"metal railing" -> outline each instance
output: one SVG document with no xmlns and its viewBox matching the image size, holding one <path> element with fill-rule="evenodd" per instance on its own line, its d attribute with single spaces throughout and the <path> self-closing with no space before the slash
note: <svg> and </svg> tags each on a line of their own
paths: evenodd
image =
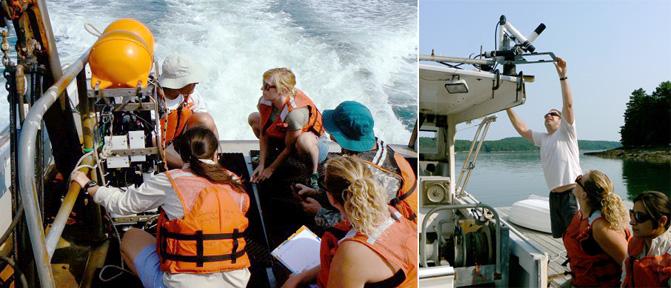
<svg viewBox="0 0 671 288">
<path fill-rule="evenodd" d="M 479 153 L 485 141 L 486 136 L 491 123 L 496 121 L 496 116 L 492 115 L 492 116 L 485 117 L 479 125 L 475 135 L 474 136 L 468 153 L 463 163 L 463 165 L 456 184 L 455 188 L 458 189 L 457 196 L 465 196 L 466 187 L 470 179 L 470 177 L 475 167 Z"/>
<path fill-rule="evenodd" d="M 85 67 L 88 60 L 90 49 L 64 71 L 62 77 L 43 94 L 34 104 L 30 110 L 23 124 L 19 141 L 18 159 L 19 185 L 25 211 L 26 222 L 40 282 L 42 287 L 55 287 L 53 273 L 51 269 L 50 259 L 56 245 L 50 250 L 46 243 L 43 222 L 37 200 L 36 185 L 34 181 L 35 165 L 34 157 L 36 152 L 35 146 L 38 131 L 45 113 L 55 102 L 81 70 Z M 63 231 L 67 217 L 57 217 L 53 224 L 48 236 L 51 239 L 59 239 Z M 69 215 L 77 197 L 69 194 L 67 195 L 76 197 L 66 197 L 57 215 Z"/>
</svg>

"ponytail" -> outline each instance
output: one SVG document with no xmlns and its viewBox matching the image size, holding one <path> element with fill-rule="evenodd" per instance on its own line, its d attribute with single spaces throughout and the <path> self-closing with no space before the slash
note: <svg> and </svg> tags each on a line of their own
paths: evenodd
<svg viewBox="0 0 671 288">
<path fill-rule="evenodd" d="M 614 193 L 614 185 L 607 175 L 600 171 L 596 170 L 592 170 L 587 173 L 587 178 L 584 182 L 585 191 L 587 195 L 587 205 L 589 205 L 592 210 L 601 210 L 602 217 L 608 222 L 609 229 L 617 230 L 625 229 L 628 219 L 628 214 L 621 198 Z"/>
<path fill-rule="evenodd" d="M 200 159 L 191 158 L 188 163 L 189 163 L 189 167 L 195 174 L 199 176 L 207 179 L 212 182 L 220 184 L 227 184 L 235 187 L 242 190 L 243 188 L 242 182 L 241 178 L 224 168 L 218 163 L 215 162 L 211 163 L 207 163 Z"/>
<path fill-rule="evenodd" d="M 380 188 L 366 164 L 357 158 L 349 156 L 341 156 L 330 159 L 326 164 L 326 188 L 337 203 L 343 206 L 345 215 L 355 230 L 362 233 L 370 236 L 374 233 L 376 229 L 388 216 L 389 211 L 387 206 L 386 195 Z"/>
<path fill-rule="evenodd" d="M 236 188 L 241 191 L 244 190 L 241 179 L 238 176 L 222 167 L 220 164 L 213 161 L 214 155 L 217 151 L 218 147 L 218 141 L 213 132 L 206 128 L 200 127 L 189 128 L 182 136 L 175 140 L 175 148 L 184 162 L 189 164 L 190 170 L 196 175 L 207 179 L 212 182 L 219 184 L 226 184 Z"/>
<path fill-rule="evenodd" d="M 609 228 L 616 230 L 620 230 L 624 229 L 627 221 L 627 213 L 626 209 L 622 200 L 619 196 L 614 193 L 609 193 L 603 197 L 602 201 L 602 215 L 609 224 Z"/>
</svg>

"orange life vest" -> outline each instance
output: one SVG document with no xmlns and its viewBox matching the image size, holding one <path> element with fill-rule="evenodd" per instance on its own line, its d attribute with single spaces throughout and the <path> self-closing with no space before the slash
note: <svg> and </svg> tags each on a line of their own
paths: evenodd
<svg viewBox="0 0 671 288">
<path fill-rule="evenodd" d="M 229 185 L 212 183 L 206 179 L 195 175 L 190 172 L 178 169 L 165 172 L 179 198 L 184 211 L 184 218 L 169 220 L 164 212 L 160 213 L 157 231 L 157 251 L 161 261 L 160 266 L 162 271 L 173 273 L 209 273 L 236 270 L 249 267 L 250 263 L 245 250 L 246 242 L 243 234 L 248 226 L 248 220 L 244 215 L 249 207 L 249 197 L 246 193 L 242 193 Z"/>
<path fill-rule="evenodd" d="M 184 101 L 179 105 L 177 109 L 170 111 L 166 114 L 160 119 L 160 123 L 162 130 L 162 139 L 166 146 L 173 142 L 175 138 L 179 137 L 183 133 L 188 121 L 193 113 L 193 109 L 194 105 L 193 100 L 188 97 L 190 96 L 185 96 Z"/>
<path fill-rule="evenodd" d="M 271 101 L 260 99 L 257 106 L 259 111 L 264 135 L 277 139 L 284 140 L 288 126 L 284 121 L 288 114 L 295 109 L 306 107 L 309 109 L 309 120 L 302 129 L 303 132 L 311 131 L 320 137 L 324 132 L 322 121 L 322 116 L 313 101 L 300 90 L 296 89 L 295 97 L 289 97 L 283 107 L 278 116 L 274 120 L 270 119 L 273 111 L 273 105 Z"/>
<path fill-rule="evenodd" d="M 7 288 L 14 288 L 15 286 L 15 272 L 13 267 L 8 263 L 4 261 L 0 261 L 0 287 Z"/>
<path fill-rule="evenodd" d="M 417 198 L 417 180 L 414 172 L 408 161 L 400 154 L 396 152 L 382 141 L 377 138 L 377 145 L 378 149 L 374 151 L 366 152 L 359 154 L 364 158 L 370 159 L 368 162 L 375 167 L 398 178 L 401 182 L 401 186 L 397 192 L 396 197 L 390 200 L 389 204 L 396 208 L 404 216 L 416 224 L 418 207 Z"/>
<path fill-rule="evenodd" d="M 356 241 L 368 247 L 379 255 L 394 267 L 399 267 L 399 269 L 390 279 L 375 283 L 377 287 L 417 287 L 417 231 L 416 224 L 398 215 L 393 223 L 383 231 L 380 237 L 376 239 L 371 239 L 365 235 L 351 230 L 351 225 L 344 221 L 339 223 L 332 228 L 326 231 L 322 236 L 320 252 L 320 270 L 317 279 L 317 284 L 321 287 L 326 287 L 329 278 L 330 264 L 337 251 L 340 242 L 347 241 Z"/>
<path fill-rule="evenodd" d="M 321 287 L 326 287 L 328 280 L 331 262 L 336 253 L 339 242 L 347 233 L 351 228 L 350 222 L 342 221 L 332 227 L 327 229 L 323 234 L 321 238 L 320 249 L 320 268 L 317 279 L 317 284 Z"/>
<path fill-rule="evenodd" d="M 621 274 L 621 264 L 614 260 L 598 246 L 592 235 L 592 228 L 588 218 L 583 218 L 582 212 L 578 211 L 574 216 L 563 237 L 563 241 L 566 248 L 571 270 L 572 279 L 571 284 L 574 286 L 609 287 L 619 287 Z M 624 229 L 626 239 L 629 239 L 630 235 L 628 229 Z M 601 220 L 601 217 L 597 217 L 593 222 Z"/>
<path fill-rule="evenodd" d="M 629 257 L 625 261 L 625 272 L 624 287 L 669 287 L 668 282 L 671 277 L 671 255 L 667 253 L 659 256 L 648 256 L 638 257 L 643 253 L 645 241 L 634 236 L 629 243 L 628 248 Z"/>
</svg>

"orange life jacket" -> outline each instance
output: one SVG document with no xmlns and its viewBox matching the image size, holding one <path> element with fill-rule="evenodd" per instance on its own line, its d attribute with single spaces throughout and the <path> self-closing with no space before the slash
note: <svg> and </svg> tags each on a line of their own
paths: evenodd
<svg viewBox="0 0 671 288">
<path fill-rule="evenodd" d="M 364 158 L 370 159 L 368 162 L 375 167 L 400 179 L 401 181 L 401 186 L 397 192 L 396 197 L 390 200 L 389 204 L 396 208 L 404 216 L 416 224 L 418 207 L 417 198 L 417 180 L 414 171 L 408 161 L 400 154 L 396 152 L 382 141 L 377 138 L 377 150 L 359 154 Z"/>
<path fill-rule="evenodd" d="M 13 267 L 8 263 L 4 261 L 0 261 L 0 287 L 7 288 L 14 288 L 15 286 L 15 272 Z"/>
<path fill-rule="evenodd" d="M 295 97 L 289 97 L 283 107 L 278 117 L 274 119 L 270 119 L 273 111 L 273 105 L 271 101 L 260 99 L 257 106 L 259 111 L 264 135 L 284 141 L 288 126 L 284 121 L 288 114 L 295 109 L 306 107 L 309 109 L 309 120 L 302 129 L 303 132 L 311 131 L 320 137 L 324 132 L 322 121 L 322 116 L 313 101 L 300 90 L 296 89 Z"/>
<path fill-rule="evenodd" d="M 320 249 L 320 268 L 317 279 L 317 284 L 321 287 L 326 287 L 327 285 L 331 262 L 336 253 L 338 246 L 340 240 L 344 238 L 347 233 L 351 228 L 350 222 L 342 221 L 332 227 L 327 229 L 323 234 L 321 238 Z"/>
<path fill-rule="evenodd" d="M 162 140 L 166 146 L 173 142 L 175 138 L 179 137 L 183 133 L 188 121 L 193 113 L 194 101 L 188 97 L 190 96 L 185 96 L 184 101 L 179 105 L 177 109 L 170 111 L 166 114 L 160 119 L 160 123 L 162 130 Z"/>
<path fill-rule="evenodd" d="M 320 270 L 317 279 L 317 284 L 321 287 L 326 287 L 329 278 L 330 264 L 337 251 L 339 244 L 344 241 L 356 241 L 368 247 L 379 255 L 394 267 L 399 267 L 399 269 L 392 277 L 377 283 L 375 287 L 417 287 L 417 231 L 416 224 L 396 214 L 395 221 L 383 231 L 380 237 L 376 239 L 371 239 L 367 236 L 350 229 L 351 225 L 344 221 L 339 223 L 332 228 L 326 231 L 322 237 L 320 252 Z"/>
<path fill-rule="evenodd" d="M 248 220 L 244 215 L 249 207 L 249 197 L 246 193 L 242 193 L 229 185 L 212 183 L 187 171 L 177 169 L 166 172 L 169 180 L 180 200 L 184 211 L 184 218 L 169 220 L 164 212 L 160 213 L 157 231 L 157 251 L 161 261 L 160 266 L 162 271 L 173 273 L 191 273 L 200 274 L 236 270 L 249 267 L 250 263 L 245 250 L 246 242 L 243 234 L 248 226 Z"/>
<path fill-rule="evenodd" d="M 629 243 L 628 248 L 628 253 L 629 257 L 625 260 L 625 272 L 624 287 L 669 287 L 668 281 L 671 277 L 671 255 L 667 253 L 659 256 L 648 256 L 638 257 L 643 253 L 645 241 L 634 236 Z"/>
<path fill-rule="evenodd" d="M 582 212 L 578 211 L 574 216 L 563 237 L 563 241 L 566 248 L 571 270 L 572 279 L 571 283 L 573 286 L 610 287 L 619 287 L 621 274 L 621 264 L 614 260 L 598 246 L 592 235 L 592 228 L 588 218 L 583 218 Z M 629 239 L 630 234 L 628 229 L 624 229 L 626 239 Z M 601 220 L 602 217 L 598 217 L 593 222 Z"/>
</svg>

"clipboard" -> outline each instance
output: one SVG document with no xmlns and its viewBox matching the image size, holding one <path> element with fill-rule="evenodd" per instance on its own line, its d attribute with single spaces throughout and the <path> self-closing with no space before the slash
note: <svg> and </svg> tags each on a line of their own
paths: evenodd
<svg viewBox="0 0 671 288">
<path fill-rule="evenodd" d="M 281 262 L 291 273 L 297 273 L 314 268 L 320 264 L 320 238 L 305 226 L 302 226 L 286 240 L 271 252 L 271 255 Z"/>
</svg>

